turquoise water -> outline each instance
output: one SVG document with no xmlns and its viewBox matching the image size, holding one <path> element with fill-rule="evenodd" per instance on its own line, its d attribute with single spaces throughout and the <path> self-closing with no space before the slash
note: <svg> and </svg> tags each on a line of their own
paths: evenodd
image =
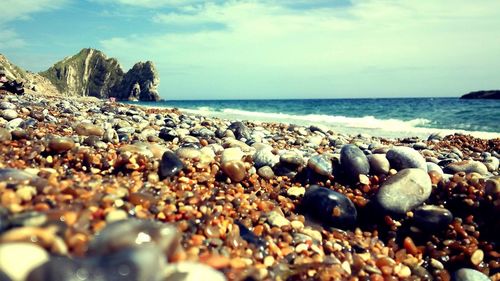
<svg viewBox="0 0 500 281">
<path fill-rule="evenodd" d="M 500 136 L 500 100 L 463 100 L 456 98 L 392 98 L 390 99 L 314 99 L 292 100 L 234 100 L 162 101 L 154 103 L 139 102 L 139 104 L 148 106 L 176 108 L 192 113 L 213 116 L 230 119 L 285 122 L 289 123 L 308 124 L 318 123 L 349 132 L 369 130 L 371 132 L 377 132 L 382 135 L 386 132 L 399 132 L 423 134 L 441 131 L 448 133 L 453 131 L 466 132 L 474 132 L 491 137 Z"/>
</svg>

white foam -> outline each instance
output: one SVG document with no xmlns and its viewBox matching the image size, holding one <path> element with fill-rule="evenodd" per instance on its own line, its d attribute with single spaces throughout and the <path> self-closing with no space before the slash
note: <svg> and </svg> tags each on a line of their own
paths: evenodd
<svg viewBox="0 0 500 281">
<path fill-rule="evenodd" d="M 444 135 L 448 135 L 456 133 L 470 134 L 476 137 L 487 139 L 500 138 L 500 133 L 491 132 L 460 130 L 462 129 L 445 129 L 422 127 L 431 123 L 431 119 L 419 118 L 409 120 L 391 119 L 380 119 L 373 116 L 354 117 L 350 117 L 338 115 L 325 115 L 317 114 L 297 115 L 281 113 L 275 113 L 252 111 L 228 108 L 218 111 L 208 107 L 200 107 L 196 109 L 188 109 L 178 108 L 184 112 L 199 115 L 217 117 L 230 120 L 245 120 L 271 122 L 290 123 L 307 126 L 315 124 L 325 125 L 335 131 L 351 134 L 367 133 L 374 136 L 387 137 L 402 137 L 417 136 L 422 138 L 426 138 L 431 134 L 438 133 Z"/>
</svg>

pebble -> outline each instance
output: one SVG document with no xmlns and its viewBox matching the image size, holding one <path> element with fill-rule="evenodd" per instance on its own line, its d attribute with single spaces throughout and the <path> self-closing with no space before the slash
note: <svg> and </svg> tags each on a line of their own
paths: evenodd
<svg viewBox="0 0 500 281">
<path fill-rule="evenodd" d="M 50 139 L 48 145 L 51 150 L 57 153 L 62 153 L 70 150 L 75 147 L 75 143 L 71 138 L 63 137 L 55 137 Z"/>
<path fill-rule="evenodd" d="M 243 123 L 239 121 L 231 123 L 227 130 L 229 130 L 233 132 L 235 137 L 239 140 L 242 139 L 250 140 L 251 138 L 251 133 L 248 127 Z"/>
<path fill-rule="evenodd" d="M 496 196 L 500 197 L 500 176 L 496 176 L 486 180 L 485 187 L 485 192 L 487 195 Z"/>
<path fill-rule="evenodd" d="M 291 151 L 288 151 L 280 155 L 280 160 L 279 158 L 280 163 L 293 168 L 297 168 L 302 166 L 306 164 L 303 158 L 299 153 Z"/>
<path fill-rule="evenodd" d="M 360 174 L 368 174 L 370 170 L 370 165 L 368 160 L 366 156 L 360 148 L 355 145 L 349 144 L 343 146 L 340 153 L 340 162 L 342 169 L 351 180 L 352 181 L 357 181 Z"/>
<path fill-rule="evenodd" d="M 158 172 L 158 173 L 160 180 L 176 175 L 183 169 L 184 165 L 177 155 L 171 151 L 166 151 L 162 156 L 159 167 Z"/>
<path fill-rule="evenodd" d="M 264 179 L 268 180 L 274 178 L 275 175 L 272 168 L 268 166 L 263 166 L 257 170 L 257 174 Z"/>
<path fill-rule="evenodd" d="M 372 154 L 367 156 L 369 162 L 370 168 L 370 173 L 374 174 L 375 175 L 385 175 L 389 173 L 390 168 L 390 164 L 388 159 L 387 159 L 385 154 Z"/>
<path fill-rule="evenodd" d="M 245 154 L 243 152 L 239 147 L 229 147 L 231 148 L 227 148 L 222 152 L 221 157 L 221 164 L 223 164 L 230 161 L 238 161 L 242 159 Z"/>
<path fill-rule="evenodd" d="M 179 135 L 176 131 L 176 130 L 171 128 L 165 127 L 167 128 L 162 128 L 159 132 L 159 137 L 164 140 L 167 141 L 172 141 L 176 138 L 180 136 Z"/>
<path fill-rule="evenodd" d="M 201 280 L 206 281 L 225 281 L 226 279 L 224 275 L 220 272 L 208 266 L 199 263 L 191 262 L 178 262 L 180 263 L 171 264 L 165 269 L 166 273 L 166 278 L 163 280 L 190 281 L 197 281 Z"/>
<path fill-rule="evenodd" d="M 301 210 L 306 214 L 310 215 L 315 219 L 329 226 L 345 229 L 354 227 L 357 219 L 357 211 L 351 200 L 342 194 L 327 188 L 314 185 L 307 189 L 301 201 Z"/>
<path fill-rule="evenodd" d="M 486 157 L 483 161 L 483 162 L 487 168 L 489 172 L 494 172 L 499 170 L 500 161 L 498 158 L 491 156 L 490 157 Z"/>
<path fill-rule="evenodd" d="M 400 214 L 404 214 L 426 201 L 430 195 L 432 190 L 432 186 L 431 181 L 427 173 L 423 169 L 413 168 L 403 169 L 385 181 L 380 188 L 376 197 L 378 202 L 385 210 Z"/>
<path fill-rule="evenodd" d="M 492 281 L 486 275 L 476 270 L 467 268 L 464 268 L 457 270 L 453 275 L 452 281 Z"/>
<path fill-rule="evenodd" d="M 200 150 L 195 148 L 183 147 L 184 148 L 179 148 L 176 152 L 177 156 L 182 159 L 193 159 L 200 158 L 201 154 Z"/>
<path fill-rule="evenodd" d="M 297 198 L 303 196 L 305 194 L 306 190 L 304 187 L 298 186 L 291 186 L 287 191 L 287 195 L 293 197 Z"/>
<path fill-rule="evenodd" d="M 80 123 L 75 126 L 75 131 L 78 135 L 89 136 L 93 135 L 95 136 L 102 137 L 104 134 L 104 129 L 99 126 L 89 123 Z"/>
<path fill-rule="evenodd" d="M 12 120 L 18 117 L 18 116 L 17 112 L 13 109 L 6 109 L 1 112 L 1 117 L 8 121 Z"/>
<path fill-rule="evenodd" d="M 271 149 L 269 148 L 264 148 L 256 151 L 256 152 L 253 156 L 254 165 L 257 169 L 261 167 L 266 166 L 272 167 L 279 162 L 280 157 L 277 155 L 273 154 Z"/>
<path fill-rule="evenodd" d="M 418 207 L 413 210 L 413 218 L 417 226 L 423 230 L 427 231 L 434 232 L 441 230 L 445 228 L 452 222 L 453 218 L 452 213 L 448 210 L 444 208 L 438 206 L 432 205 L 427 205 Z"/>
<path fill-rule="evenodd" d="M 397 169 L 395 170 L 400 170 L 408 168 L 418 168 L 426 171 L 426 162 L 422 155 L 417 151 L 412 148 L 403 146 L 398 146 L 400 147 L 395 147 L 391 149 L 387 152 L 386 156 L 390 163 L 392 168 Z"/>
<path fill-rule="evenodd" d="M 320 175 L 325 176 L 331 176 L 333 167 L 332 162 L 328 156 L 324 155 L 315 155 L 308 159 L 308 166 L 311 170 Z"/>
<path fill-rule="evenodd" d="M 484 175 L 488 173 L 488 170 L 486 166 L 482 163 L 478 161 L 470 160 L 467 160 L 458 162 L 451 163 L 449 164 L 445 167 L 444 172 L 454 174 L 458 172 L 463 172 L 468 173 L 475 172 Z"/>
<path fill-rule="evenodd" d="M 221 167 L 222 171 L 234 182 L 239 182 L 243 180 L 246 176 L 246 170 L 245 166 L 243 162 L 238 160 L 234 160 L 232 161 L 224 162 Z"/>
<path fill-rule="evenodd" d="M 0 128 L 0 142 L 7 141 L 8 141 L 12 140 L 12 136 L 10 132 L 7 130 L 3 128 Z"/>
<path fill-rule="evenodd" d="M 290 221 L 280 214 L 280 213 L 276 211 L 272 211 L 268 213 L 267 218 L 268 221 L 270 225 L 280 227 L 286 226 L 290 225 Z"/>
<path fill-rule="evenodd" d="M 6 124 L 5 128 L 10 131 L 20 127 L 21 125 L 24 121 L 22 118 L 16 118 L 11 120 Z"/>
<path fill-rule="evenodd" d="M 108 213 L 105 218 L 106 222 L 109 223 L 120 220 L 123 220 L 128 218 L 128 214 L 126 211 L 119 209 L 115 210 L 113 210 Z"/>
<path fill-rule="evenodd" d="M 6 243 L 0 245 L 0 271 L 2 271 L 14 281 L 20 281 L 25 280 L 29 273 L 35 268 L 49 260 L 49 255 L 43 248 L 31 243 Z"/>
<path fill-rule="evenodd" d="M 433 171 L 439 173 L 437 174 L 443 175 L 444 173 L 442 169 L 438 164 L 431 162 L 426 162 L 427 170 L 429 172 Z"/>
</svg>

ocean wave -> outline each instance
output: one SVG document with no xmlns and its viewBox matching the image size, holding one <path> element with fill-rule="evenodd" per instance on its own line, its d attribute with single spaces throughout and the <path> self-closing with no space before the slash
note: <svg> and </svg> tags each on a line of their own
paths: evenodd
<svg viewBox="0 0 500 281">
<path fill-rule="evenodd" d="M 379 129 L 392 128 L 407 129 L 428 124 L 432 121 L 424 118 L 419 118 L 406 121 L 397 119 L 379 119 L 373 116 L 354 117 L 350 117 L 338 115 L 324 115 L 318 114 L 296 115 L 279 113 L 256 112 L 234 109 L 225 109 L 221 111 L 226 114 L 247 116 L 251 117 L 264 118 L 272 120 L 289 121 L 303 121 L 313 123 L 320 123 L 325 124 L 340 125 L 354 128 Z"/>
<path fill-rule="evenodd" d="M 282 113 L 275 113 L 244 110 L 229 108 L 219 110 L 209 107 L 199 107 L 195 109 L 180 108 L 181 111 L 194 114 L 217 117 L 230 120 L 246 120 L 268 122 L 273 122 L 292 123 L 306 126 L 316 124 L 324 125 L 334 130 L 351 134 L 355 134 L 365 132 L 376 136 L 397 137 L 418 136 L 424 138 L 431 134 L 436 133 L 447 135 L 457 133 L 471 134 L 476 137 L 488 139 L 496 138 L 500 137 L 499 133 L 472 130 L 456 129 L 451 128 L 447 129 L 436 128 L 432 128 L 432 121 L 425 118 L 417 118 L 409 120 L 391 119 L 381 119 L 373 116 L 351 117 L 336 115 L 310 114 L 302 115 L 298 115 Z"/>
</svg>

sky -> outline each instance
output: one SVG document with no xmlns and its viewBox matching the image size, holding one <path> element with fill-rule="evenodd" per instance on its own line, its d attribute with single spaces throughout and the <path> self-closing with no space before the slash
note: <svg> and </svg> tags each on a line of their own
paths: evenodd
<svg viewBox="0 0 500 281">
<path fill-rule="evenodd" d="M 160 0 L 1 0 L 2 12 L 0 19 L 0 51 L 14 63 L 24 68 L 35 72 L 44 70 L 63 58 L 77 53 L 80 49 L 89 47 L 101 50 L 108 56 L 117 58 L 124 69 L 128 70 L 135 62 L 149 60 L 154 61 L 160 76 L 160 96 L 165 99 L 257 99 L 415 97 L 456 97 L 473 90 L 500 89 L 500 1 L 496 0 L 301 0 L 234 1 Z"/>
</svg>

